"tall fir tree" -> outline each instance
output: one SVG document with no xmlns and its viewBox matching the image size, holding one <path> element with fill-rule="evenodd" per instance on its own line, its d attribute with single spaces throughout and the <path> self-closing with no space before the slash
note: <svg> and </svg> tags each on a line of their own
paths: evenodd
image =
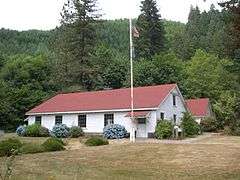
<svg viewBox="0 0 240 180">
<path fill-rule="evenodd" d="M 138 30 L 140 34 L 140 38 L 135 38 L 134 43 L 135 41 L 135 49 L 136 57 L 139 58 L 151 58 L 153 55 L 158 54 L 164 50 L 165 42 L 165 32 L 161 16 L 157 7 L 156 0 L 145 0 L 141 2 L 141 13 L 137 20 L 136 25 Z"/>
<path fill-rule="evenodd" d="M 94 69 L 91 61 L 91 57 L 95 48 L 97 39 L 96 38 L 96 32 L 95 28 L 97 20 L 101 16 L 97 13 L 96 4 L 96 0 L 68 0 L 64 5 L 61 15 L 62 17 L 59 37 L 59 41 L 57 41 L 57 45 L 60 52 L 60 60 L 57 67 L 59 80 L 63 83 L 65 87 L 73 86 L 77 86 L 87 90 L 91 90 L 93 86 Z"/>
</svg>

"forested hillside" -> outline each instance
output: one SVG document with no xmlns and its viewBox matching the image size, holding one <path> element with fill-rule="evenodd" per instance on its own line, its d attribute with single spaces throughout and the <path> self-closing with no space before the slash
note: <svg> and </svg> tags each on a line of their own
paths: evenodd
<svg viewBox="0 0 240 180">
<path fill-rule="evenodd" d="M 102 21 L 96 16 L 86 17 L 87 21 L 75 20 L 80 17 L 78 10 L 66 4 L 60 27 L 50 31 L 42 31 L 34 30 L 22 32 L 4 29 L 0 29 L 0 127 L 7 129 L 13 129 L 23 122 L 25 112 L 56 93 L 64 91 L 93 90 L 128 87 L 130 82 L 129 69 L 129 23 L 127 19 Z M 220 10 L 212 6 L 208 12 L 201 12 L 198 7 L 191 7 L 189 14 L 189 19 L 187 24 L 177 22 L 162 20 L 154 1 L 148 0 L 143 5 L 140 16 L 133 21 L 141 36 L 134 38 L 136 56 L 134 62 L 134 86 L 153 85 L 167 83 L 178 83 L 183 93 L 186 98 L 195 98 L 206 97 L 210 98 L 218 119 L 218 126 L 221 130 L 224 126 L 238 127 L 239 109 L 240 71 L 240 53 L 239 40 L 237 35 L 239 15 L 225 4 L 220 4 L 224 7 Z M 146 17 L 147 11 L 152 13 L 150 17 Z M 84 11 L 92 12 L 91 8 Z M 240 4 L 233 4 L 237 8 Z M 231 119 L 234 124 L 229 123 Z M 73 17 L 70 21 L 68 17 Z"/>
</svg>

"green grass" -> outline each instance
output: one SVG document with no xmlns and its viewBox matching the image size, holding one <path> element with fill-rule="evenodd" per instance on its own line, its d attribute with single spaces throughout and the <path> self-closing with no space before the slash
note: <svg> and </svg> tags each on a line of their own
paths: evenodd
<svg viewBox="0 0 240 180">
<path fill-rule="evenodd" d="M 131 179 L 135 180 L 159 179 L 163 180 L 168 179 L 200 180 L 212 179 L 210 180 L 240 179 L 240 137 L 235 137 L 214 136 L 209 138 L 203 139 L 187 144 L 163 144 L 145 143 L 131 144 L 111 143 L 107 146 L 95 147 L 89 147 L 80 144 L 79 140 L 69 140 L 71 145 L 75 144 L 78 149 L 59 152 L 21 155 L 16 157 L 14 168 L 13 179 L 21 180 L 26 179 L 40 180 L 49 179 L 66 179 L 70 180 L 81 179 L 107 179 L 120 179 L 127 180 Z M 30 141 L 41 141 L 43 138 L 37 138 Z M 3 166 L 3 158 L 0 158 L 0 167 Z M 24 139 L 26 141 L 31 139 Z"/>
</svg>

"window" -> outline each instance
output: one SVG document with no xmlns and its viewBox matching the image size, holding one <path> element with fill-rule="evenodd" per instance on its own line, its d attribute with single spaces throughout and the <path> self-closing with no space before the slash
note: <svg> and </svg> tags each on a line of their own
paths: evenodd
<svg viewBox="0 0 240 180">
<path fill-rule="evenodd" d="M 161 111 L 160 116 L 161 120 L 164 120 L 165 116 L 164 118 L 164 113 L 162 112 Z"/>
<path fill-rule="evenodd" d="M 104 127 L 108 125 L 114 124 L 114 114 L 105 114 L 104 117 Z"/>
<path fill-rule="evenodd" d="M 176 95 L 173 95 L 173 106 L 176 106 Z"/>
<path fill-rule="evenodd" d="M 35 119 L 35 124 L 37 124 L 41 125 L 41 121 L 42 117 L 40 116 L 36 116 Z"/>
<path fill-rule="evenodd" d="M 146 124 L 146 118 L 138 118 L 138 124 Z"/>
<path fill-rule="evenodd" d="M 176 124 L 177 120 L 177 115 L 175 113 L 173 116 L 174 124 Z"/>
<path fill-rule="evenodd" d="M 55 124 L 57 125 L 58 124 L 62 124 L 62 116 L 55 116 Z"/>
<path fill-rule="evenodd" d="M 79 115 L 78 118 L 78 126 L 81 127 L 86 128 L 86 115 Z"/>
</svg>

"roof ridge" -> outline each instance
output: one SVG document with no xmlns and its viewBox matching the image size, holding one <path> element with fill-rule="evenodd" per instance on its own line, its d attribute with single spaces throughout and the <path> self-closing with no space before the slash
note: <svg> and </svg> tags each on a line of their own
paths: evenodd
<svg viewBox="0 0 240 180">
<path fill-rule="evenodd" d="M 63 92 L 56 94 L 56 96 L 58 95 L 62 95 L 75 94 L 92 93 L 96 93 L 109 92 L 123 90 L 127 90 L 129 89 L 130 91 L 130 87 L 124 87 L 126 88 L 112 89 L 103 90 L 89 91 L 84 91 L 68 92 Z M 174 85 L 178 85 L 175 83 L 171 84 L 165 84 L 150 86 L 152 85 L 146 86 L 134 87 L 134 89 L 140 89 L 152 87 L 155 88 L 153 87 L 167 86 Z"/>
</svg>

